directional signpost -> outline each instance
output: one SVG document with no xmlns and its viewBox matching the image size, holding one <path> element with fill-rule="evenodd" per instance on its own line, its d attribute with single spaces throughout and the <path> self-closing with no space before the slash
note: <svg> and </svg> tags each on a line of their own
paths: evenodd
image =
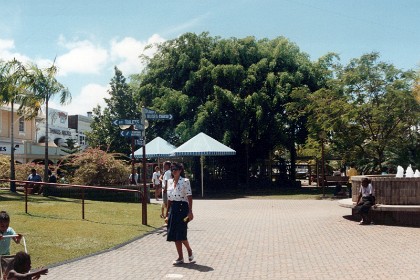
<svg viewBox="0 0 420 280">
<path fill-rule="evenodd" d="M 146 113 L 146 119 L 155 120 L 172 120 L 173 116 L 172 114 L 164 114 L 150 113 Z"/>
<path fill-rule="evenodd" d="M 121 132 L 120 130 L 120 135 L 124 137 L 133 137 L 140 138 L 142 135 L 142 131 L 140 130 L 122 130 Z"/>
<path fill-rule="evenodd" d="M 121 119 L 119 120 L 114 120 L 112 123 L 112 124 L 117 126 L 124 125 L 141 125 L 142 123 L 142 121 L 140 120 Z"/>
<path fill-rule="evenodd" d="M 112 125 L 118 126 L 122 129 L 127 127 L 130 129 L 120 131 L 120 135 L 123 137 L 131 137 L 132 163 L 132 169 L 131 176 L 132 180 L 131 183 L 137 185 L 135 173 L 135 156 L 134 158 L 135 145 L 143 145 L 144 143 L 143 139 L 138 139 L 141 138 L 144 132 L 144 121 L 140 119 L 121 119 L 112 121 Z M 144 223 L 144 225 L 148 222 Z"/>
<path fill-rule="evenodd" d="M 129 137 L 132 136 L 132 139 L 134 139 L 133 132 L 136 132 L 136 138 L 137 136 L 137 131 L 141 132 L 144 138 L 136 140 L 136 144 L 138 143 L 142 146 L 143 154 L 143 166 L 142 173 L 143 189 L 142 212 L 142 224 L 147 226 L 147 202 L 148 194 L 146 182 L 146 138 L 145 131 L 147 120 L 172 120 L 173 116 L 170 114 L 160 114 L 153 110 L 143 107 L 142 108 L 142 117 L 140 123 L 129 123 L 135 126 L 133 127 L 139 130 L 129 131 L 124 131 L 120 134 L 125 137 Z M 130 120 L 118 120 L 123 122 L 127 122 Z M 127 132 L 131 132 L 130 136 L 128 136 Z M 140 129 L 137 127 L 141 127 Z M 134 152 L 133 157 L 134 159 Z"/>
<path fill-rule="evenodd" d="M 136 139 L 135 141 L 135 145 L 140 146 L 144 146 L 144 139 Z"/>
</svg>

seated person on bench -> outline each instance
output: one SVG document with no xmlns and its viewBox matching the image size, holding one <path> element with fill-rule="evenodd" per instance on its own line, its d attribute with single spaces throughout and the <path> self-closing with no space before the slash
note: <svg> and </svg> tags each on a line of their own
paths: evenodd
<svg viewBox="0 0 420 280">
<path fill-rule="evenodd" d="M 361 182 L 361 185 L 356 205 L 354 208 L 356 211 L 356 213 L 360 214 L 362 217 L 360 224 L 366 225 L 371 223 L 371 221 L 368 215 L 370 209 L 375 203 L 374 190 L 372 186 L 371 181 L 367 178 L 363 178 Z M 363 200 L 360 202 L 361 198 Z"/>
</svg>

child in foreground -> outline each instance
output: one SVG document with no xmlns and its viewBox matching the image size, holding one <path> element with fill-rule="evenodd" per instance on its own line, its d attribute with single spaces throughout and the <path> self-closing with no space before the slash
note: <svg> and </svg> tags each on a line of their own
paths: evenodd
<svg viewBox="0 0 420 280">
<path fill-rule="evenodd" d="M 6 211 L 0 211 L 0 255 L 10 255 L 10 239 L 14 239 L 15 243 L 19 244 L 22 237 L 21 233 L 20 235 L 19 233 L 17 237 L 8 238 L 4 238 L 3 236 L 14 235 L 16 235 L 16 232 L 12 229 L 14 228 L 9 227 L 10 221 L 10 217 Z"/>
<path fill-rule="evenodd" d="M 49 272 L 47 268 L 42 268 L 37 270 L 31 271 L 30 272 L 31 266 L 31 260 L 30 255 L 24 252 L 18 252 L 14 258 L 13 269 L 8 272 L 7 277 L 8 280 L 18 280 L 25 279 L 23 280 L 32 279 L 38 279 L 42 276 L 40 275 L 45 275 Z"/>
</svg>

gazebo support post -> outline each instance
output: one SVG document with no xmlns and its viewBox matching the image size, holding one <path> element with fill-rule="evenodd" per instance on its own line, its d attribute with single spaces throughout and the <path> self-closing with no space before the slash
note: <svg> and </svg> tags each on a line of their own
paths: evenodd
<svg viewBox="0 0 420 280">
<path fill-rule="evenodd" d="M 204 182 L 203 184 L 204 180 L 203 178 L 204 176 L 203 170 L 204 160 L 204 156 L 202 156 L 200 157 L 201 167 L 201 185 L 202 197 L 204 197 L 204 186 L 203 188 Z"/>
</svg>

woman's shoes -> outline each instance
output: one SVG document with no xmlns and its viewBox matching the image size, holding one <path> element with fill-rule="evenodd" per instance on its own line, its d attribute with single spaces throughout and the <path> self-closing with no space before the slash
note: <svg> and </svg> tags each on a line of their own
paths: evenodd
<svg viewBox="0 0 420 280">
<path fill-rule="evenodd" d="M 182 259 L 178 259 L 174 261 L 173 260 L 173 265 L 179 265 L 184 263 L 184 260 Z M 194 255 L 192 251 L 191 255 L 188 256 L 189 263 L 190 261 L 191 263 L 194 259 Z"/>
<path fill-rule="evenodd" d="M 173 265 L 177 265 L 182 264 L 184 263 L 183 259 L 179 259 L 174 261 L 173 260 Z"/>
<path fill-rule="evenodd" d="M 189 262 L 192 262 L 194 260 L 194 256 L 193 251 L 189 257 L 188 256 Z"/>
</svg>

